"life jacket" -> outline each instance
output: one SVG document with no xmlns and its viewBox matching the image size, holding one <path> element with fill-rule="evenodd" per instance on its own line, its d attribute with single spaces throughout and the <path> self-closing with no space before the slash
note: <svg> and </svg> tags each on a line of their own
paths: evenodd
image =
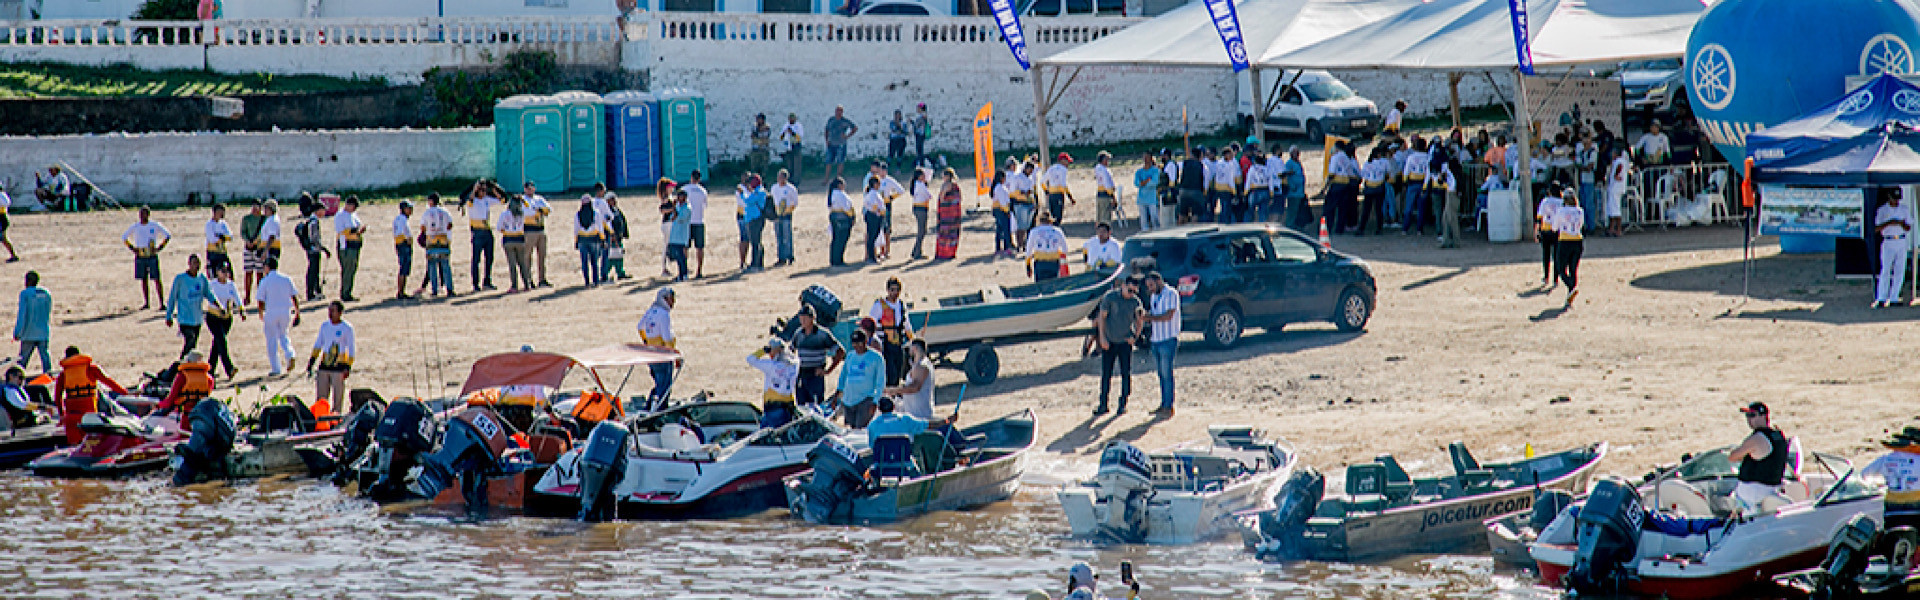
<svg viewBox="0 0 1920 600">
<path fill-rule="evenodd" d="M 92 378 L 90 372 L 92 361 L 89 356 L 82 354 L 65 358 L 60 361 L 62 368 L 57 380 L 63 395 L 62 410 L 64 415 L 71 415 L 75 417 L 97 411 L 98 399 L 97 383 Z"/>
<path fill-rule="evenodd" d="M 888 343 L 900 345 L 905 343 L 904 328 L 902 323 L 904 302 L 888 302 L 883 299 L 880 303 L 882 307 L 878 320 L 879 328 Z"/>
<path fill-rule="evenodd" d="M 583 393 L 572 411 L 572 416 L 581 423 L 595 423 L 607 420 L 611 417 L 624 417 L 624 411 L 615 397 L 598 391 L 588 391 Z"/>
<path fill-rule="evenodd" d="M 190 414 L 197 402 L 209 396 L 213 388 L 210 364 L 205 362 L 186 362 L 179 365 L 176 377 L 184 378 L 178 400 L 178 412 L 183 415 Z"/>
</svg>

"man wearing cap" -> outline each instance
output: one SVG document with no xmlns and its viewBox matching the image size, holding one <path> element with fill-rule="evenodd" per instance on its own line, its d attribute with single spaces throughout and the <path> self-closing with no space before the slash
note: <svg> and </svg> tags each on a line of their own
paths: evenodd
<svg viewBox="0 0 1920 600">
<path fill-rule="evenodd" d="M 841 364 L 846 355 L 843 346 L 831 333 L 818 327 L 817 316 L 812 306 L 803 306 L 798 316 L 800 326 L 790 340 L 798 359 L 799 369 L 796 386 L 796 402 L 802 404 L 817 404 L 825 401 L 825 377 Z"/>
<path fill-rule="evenodd" d="M 795 392 L 800 366 L 793 353 L 784 351 L 786 344 L 776 337 L 768 340 L 764 347 L 746 358 L 746 363 L 764 373 L 763 396 L 763 417 L 760 424 L 764 429 L 778 427 L 792 420 L 796 413 L 796 396 Z"/>
<path fill-rule="evenodd" d="M 413 254 L 410 219 L 413 212 L 413 203 L 409 200 L 402 200 L 399 204 L 399 213 L 392 222 L 392 233 L 398 264 L 396 299 L 404 300 L 410 298 L 406 293 L 406 282 L 410 274 L 413 261 Z"/>
<path fill-rule="evenodd" d="M 654 302 L 643 316 L 637 327 L 641 336 L 643 344 L 671 349 L 676 347 L 676 337 L 672 331 L 671 311 L 676 303 L 676 292 L 669 287 L 659 289 Z M 649 366 L 654 380 L 654 387 L 649 396 L 649 400 L 655 407 L 664 406 L 673 380 L 674 370 L 682 364 L 683 360 L 678 359 L 672 364 L 656 363 Z"/>
<path fill-rule="evenodd" d="M 1745 513 L 1761 508 L 1763 499 L 1779 496 L 1779 487 L 1784 479 L 1789 460 L 1787 439 L 1782 432 L 1771 426 L 1768 407 L 1762 402 L 1753 402 L 1741 410 L 1752 433 L 1728 454 L 1727 460 L 1738 465 L 1737 484 L 1732 493 L 1737 504 Z"/>
<path fill-rule="evenodd" d="M 1071 201 L 1076 204 L 1068 185 L 1068 166 L 1074 161 L 1068 153 L 1062 151 L 1057 156 L 1054 164 L 1048 167 L 1043 180 L 1042 186 L 1046 194 L 1047 204 L 1047 213 L 1053 215 L 1055 223 L 1063 223 L 1065 206 Z"/>
<path fill-rule="evenodd" d="M 777 135 L 778 139 L 785 144 L 785 152 L 783 156 L 786 170 L 796 177 L 800 177 L 801 167 L 802 139 L 804 135 L 804 127 L 797 120 L 797 114 L 791 112 L 788 116 L 788 121 L 780 130 Z"/>
<path fill-rule="evenodd" d="M 1871 461 L 1860 472 L 1862 476 L 1879 475 L 1884 478 L 1888 491 L 1883 497 L 1884 530 L 1903 526 L 1920 528 L 1920 427 L 1909 426 L 1880 443 L 1891 451 Z"/>
</svg>

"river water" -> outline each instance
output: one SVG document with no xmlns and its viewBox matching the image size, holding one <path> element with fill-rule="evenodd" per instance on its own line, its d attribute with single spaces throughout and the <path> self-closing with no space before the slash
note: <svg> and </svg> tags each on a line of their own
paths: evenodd
<svg viewBox="0 0 1920 600">
<path fill-rule="evenodd" d="M 586 525 L 555 519 L 512 517 L 475 522 L 422 512 L 391 512 L 313 480 L 284 478 L 173 489 L 160 477 L 112 481 L 50 480 L 13 473 L 0 475 L 0 597 L 517 597 L 613 596 L 647 598 L 1015 598 L 1037 586 L 1059 595 L 1067 567 L 1087 560 L 1115 583 L 1119 561 L 1133 561 L 1148 598 L 1553 598 L 1522 575 L 1494 572 L 1487 557 L 1446 556 L 1405 558 L 1385 565 L 1264 564 L 1252 559 L 1236 539 L 1181 547 L 1105 546 L 1072 539 L 1051 493 L 1073 469 L 1041 470 L 1013 500 L 971 511 L 939 513 L 885 527 L 822 527 L 795 521 L 779 510 L 728 521 L 632 522 Z"/>
</svg>

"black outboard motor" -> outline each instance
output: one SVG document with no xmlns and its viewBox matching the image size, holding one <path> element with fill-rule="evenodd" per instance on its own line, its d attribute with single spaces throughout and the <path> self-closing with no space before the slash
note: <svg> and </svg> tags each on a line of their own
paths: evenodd
<svg viewBox="0 0 1920 600">
<path fill-rule="evenodd" d="M 1304 536 L 1307 521 L 1316 513 L 1318 503 L 1325 493 L 1325 477 L 1313 467 L 1303 467 L 1290 476 L 1275 497 L 1275 509 L 1259 513 L 1259 531 L 1265 539 L 1261 547 L 1256 549 L 1260 558 L 1286 559 L 1304 556 L 1305 549 L 1299 542 Z"/>
<path fill-rule="evenodd" d="M 363 488 L 363 494 L 373 497 L 377 501 L 399 500 L 406 497 L 406 477 L 416 462 L 418 454 L 433 449 L 438 427 L 432 413 L 425 404 L 417 400 L 403 399 L 394 402 L 382 415 L 374 432 L 374 439 L 379 445 L 381 453 L 376 467 L 378 478 L 372 485 Z"/>
<path fill-rule="evenodd" d="M 591 432 L 583 448 L 578 462 L 580 510 L 577 518 L 588 523 L 609 520 L 617 516 L 617 503 L 611 492 L 624 476 L 630 432 L 624 425 L 614 421 L 601 421 Z"/>
<path fill-rule="evenodd" d="M 224 473 L 223 461 L 230 453 L 235 443 L 236 433 L 235 418 L 223 402 L 209 397 L 197 402 L 188 416 L 190 437 L 187 443 L 176 445 L 174 451 L 177 458 L 172 483 L 176 486 L 188 485 L 197 481 L 202 474 Z"/>
<path fill-rule="evenodd" d="M 366 401 L 350 416 L 342 426 L 345 432 L 341 440 L 327 448 L 296 448 L 296 452 L 307 466 L 310 476 L 316 478 L 327 478 L 337 485 L 344 484 L 352 472 L 352 467 L 371 446 L 376 428 L 380 425 L 382 413 L 380 403 Z"/>
<path fill-rule="evenodd" d="M 1627 576 L 1627 566 L 1635 559 L 1642 527 L 1647 517 L 1638 493 L 1631 484 L 1619 478 L 1607 478 L 1596 483 L 1584 507 L 1577 516 L 1575 534 L 1578 546 L 1567 584 L 1568 588 L 1577 592 L 1611 593 L 1617 591 L 1620 583 Z"/>
<path fill-rule="evenodd" d="M 469 512 L 483 511 L 487 504 L 486 487 L 487 475 L 498 472 L 504 453 L 512 444 L 501 419 L 489 408 L 473 405 L 449 421 L 442 444 L 438 450 L 420 459 L 422 470 L 407 490 L 414 496 L 429 499 L 436 498 L 457 475 L 462 478 L 462 493 Z"/>
<path fill-rule="evenodd" d="M 1870 516 L 1860 514 L 1854 516 L 1836 532 L 1821 566 L 1821 586 L 1816 592 L 1816 596 L 1823 593 L 1827 597 L 1851 597 L 1861 593 L 1860 579 L 1872 557 L 1871 551 L 1880 536 L 1879 526 Z"/>
<path fill-rule="evenodd" d="M 851 508 L 850 501 L 865 488 L 865 474 L 872 463 L 872 456 L 858 454 L 853 448 L 834 436 L 825 436 L 808 453 L 809 464 L 813 470 L 811 477 L 795 483 L 799 487 L 798 506 L 789 507 L 810 522 L 827 523 L 837 522 L 836 515 Z"/>
</svg>

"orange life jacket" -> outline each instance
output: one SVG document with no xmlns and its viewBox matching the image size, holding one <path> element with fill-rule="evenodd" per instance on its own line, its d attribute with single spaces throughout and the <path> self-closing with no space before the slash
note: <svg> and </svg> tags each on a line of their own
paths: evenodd
<svg viewBox="0 0 1920 600">
<path fill-rule="evenodd" d="M 62 394 L 62 414 L 75 417 L 97 411 L 98 401 L 97 383 L 91 376 L 90 369 L 92 362 L 89 356 L 82 354 L 62 359 L 59 364 L 63 367 L 57 379 Z"/>
<path fill-rule="evenodd" d="M 209 396 L 214 384 L 211 374 L 211 365 L 205 362 L 184 362 L 179 365 L 176 371 L 176 377 L 184 378 L 177 401 L 179 414 L 184 418 L 190 413 L 197 402 Z"/>
<path fill-rule="evenodd" d="M 582 395 L 572 411 L 572 416 L 577 420 L 583 422 L 598 422 L 606 420 L 610 417 L 624 417 L 624 411 L 616 398 L 610 395 L 596 391 L 586 391 Z"/>
</svg>

